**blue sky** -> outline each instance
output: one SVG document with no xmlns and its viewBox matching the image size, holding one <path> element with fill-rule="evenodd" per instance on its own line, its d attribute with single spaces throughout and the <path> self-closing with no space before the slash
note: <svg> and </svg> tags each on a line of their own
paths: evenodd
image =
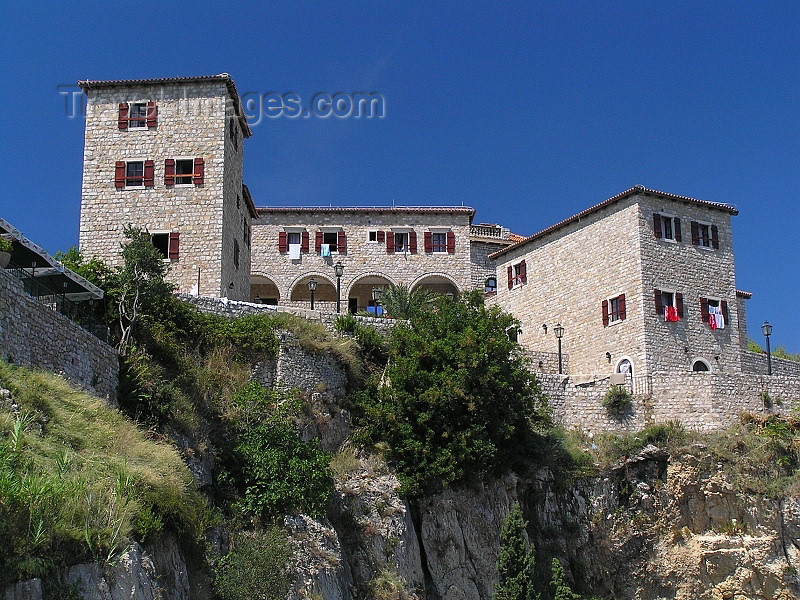
<svg viewBox="0 0 800 600">
<path fill-rule="evenodd" d="M 775 326 L 771 344 L 800 352 L 800 269 L 797 265 L 800 176 L 800 3 L 788 3 L 560 3 L 279 3 L 245 2 L 237 4 L 180 2 L 150 4 L 13 3 L 5 6 L 2 25 L 2 189 L 0 215 L 52 253 L 78 243 L 83 131 L 82 118 L 69 118 L 62 86 L 73 86 L 78 79 L 119 79 L 231 73 L 241 94 L 296 93 L 306 105 L 316 93 L 378 92 L 387 100 L 384 119 L 263 118 L 245 145 L 245 178 L 257 205 L 468 205 L 477 208 L 476 222 L 501 222 L 519 234 L 531 234 L 636 184 L 676 194 L 733 204 L 741 211 L 733 220 L 738 287 L 754 294 L 748 305 L 749 334 L 762 343 L 759 326 L 766 318 Z"/>
</svg>

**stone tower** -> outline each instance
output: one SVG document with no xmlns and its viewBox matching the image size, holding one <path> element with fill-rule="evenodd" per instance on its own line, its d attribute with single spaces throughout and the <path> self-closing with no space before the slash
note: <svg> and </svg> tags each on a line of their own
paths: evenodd
<svg viewBox="0 0 800 600">
<path fill-rule="evenodd" d="M 243 140 L 251 135 L 233 79 L 227 74 L 220 75 L 138 80 L 84 81 L 78 82 L 87 98 L 79 246 L 85 257 L 95 256 L 113 265 L 118 263 L 124 227 L 129 224 L 148 230 L 153 243 L 170 263 L 170 278 L 181 292 L 206 296 L 249 299 L 251 221 L 256 215 L 252 200 L 242 180 Z"/>
</svg>

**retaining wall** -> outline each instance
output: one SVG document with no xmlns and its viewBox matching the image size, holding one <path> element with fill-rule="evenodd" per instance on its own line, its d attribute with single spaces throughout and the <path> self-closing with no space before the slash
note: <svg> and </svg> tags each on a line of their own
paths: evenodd
<svg viewBox="0 0 800 600">
<path fill-rule="evenodd" d="M 116 350 L 66 317 L 24 293 L 22 282 L 5 269 L 0 269 L 0 356 L 11 363 L 60 374 L 74 383 L 115 404 L 119 369 Z"/>
</svg>

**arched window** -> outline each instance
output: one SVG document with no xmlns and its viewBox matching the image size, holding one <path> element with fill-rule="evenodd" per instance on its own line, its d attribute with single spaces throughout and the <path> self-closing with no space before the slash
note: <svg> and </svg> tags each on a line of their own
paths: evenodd
<svg viewBox="0 0 800 600">
<path fill-rule="evenodd" d="M 707 372 L 711 371 L 709 363 L 702 359 L 698 359 L 693 362 L 692 368 L 692 372 Z"/>
<path fill-rule="evenodd" d="M 485 282 L 485 292 L 488 293 L 496 292 L 497 288 L 497 277 L 488 277 Z"/>
<path fill-rule="evenodd" d="M 633 377 L 633 365 L 630 359 L 626 358 L 622 358 L 617 364 L 615 372 L 625 374 L 626 376 Z"/>
</svg>

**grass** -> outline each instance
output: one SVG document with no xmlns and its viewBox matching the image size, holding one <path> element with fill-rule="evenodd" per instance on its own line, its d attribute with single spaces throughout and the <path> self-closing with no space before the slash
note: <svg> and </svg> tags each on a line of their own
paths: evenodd
<svg viewBox="0 0 800 600">
<path fill-rule="evenodd" d="M 152 439 L 123 416 L 100 400 L 74 388 L 59 377 L 12 366 L 0 361 L 0 386 L 10 389 L 19 409 L 13 413 L 8 405 L 0 407 L 0 540 L 0 584 L 35 576 L 46 576 L 58 567 L 88 560 L 113 561 L 133 536 L 141 538 L 156 532 L 168 522 L 181 532 L 196 536 L 206 528 L 208 514 L 206 505 L 195 489 L 193 478 L 173 447 L 165 442 Z"/>
</svg>

